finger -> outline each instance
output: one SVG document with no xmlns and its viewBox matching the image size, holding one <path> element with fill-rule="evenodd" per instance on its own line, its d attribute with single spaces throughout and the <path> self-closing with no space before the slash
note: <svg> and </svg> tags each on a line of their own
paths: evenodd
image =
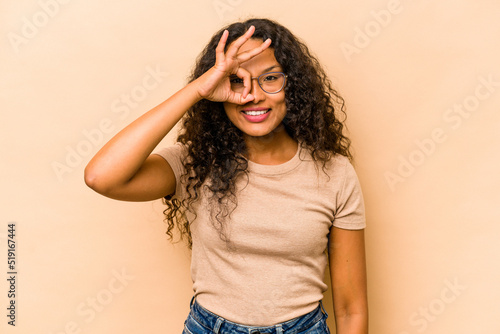
<svg viewBox="0 0 500 334">
<path fill-rule="evenodd" d="M 260 46 L 251 50 L 238 54 L 237 59 L 240 63 L 243 63 L 251 59 L 261 53 L 265 50 L 270 46 L 272 42 L 270 38 L 267 39 L 267 40 L 263 42 Z"/>
<path fill-rule="evenodd" d="M 237 71 L 236 74 L 238 77 L 243 79 L 244 89 L 242 93 L 241 94 L 243 98 L 246 98 L 251 89 L 251 85 L 252 85 L 251 81 L 251 77 L 250 73 L 246 70 L 240 67 Z"/>
<path fill-rule="evenodd" d="M 254 100 L 254 96 L 252 94 L 248 94 L 244 99 L 242 95 L 243 94 L 232 92 L 232 94 L 228 97 L 227 102 L 236 104 L 241 105 L 243 105 Z"/>
<path fill-rule="evenodd" d="M 239 49 L 253 34 L 256 28 L 252 25 L 246 32 L 232 43 L 227 51 L 226 55 L 231 57 L 235 57 Z"/>
<path fill-rule="evenodd" d="M 216 59 L 219 60 L 224 60 L 225 58 L 224 51 L 225 47 L 228 37 L 229 33 L 228 30 L 225 30 L 222 35 L 216 48 Z"/>
<path fill-rule="evenodd" d="M 241 106 L 242 105 L 250 102 L 254 100 L 254 96 L 252 94 L 248 94 L 245 98 L 242 97 L 240 101 Z"/>
</svg>

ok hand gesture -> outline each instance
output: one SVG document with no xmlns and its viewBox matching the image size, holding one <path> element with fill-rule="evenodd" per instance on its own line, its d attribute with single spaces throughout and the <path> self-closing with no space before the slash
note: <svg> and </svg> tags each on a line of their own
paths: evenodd
<svg viewBox="0 0 500 334">
<path fill-rule="evenodd" d="M 272 40 L 268 39 L 258 47 L 238 54 L 238 52 L 242 45 L 251 38 L 255 30 L 255 26 L 251 26 L 246 33 L 231 43 L 226 53 L 224 51 L 229 32 L 225 29 L 216 49 L 216 62 L 214 66 L 197 79 L 198 88 L 197 90 L 200 97 L 216 102 L 228 102 L 238 104 L 246 104 L 254 99 L 253 95 L 249 94 L 251 87 L 251 74 L 240 66 L 244 63 L 261 53 L 270 46 Z M 244 81 L 244 89 L 242 93 L 238 93 L 231 90 L 230 77 L 235 75 Z"/>
</svg>

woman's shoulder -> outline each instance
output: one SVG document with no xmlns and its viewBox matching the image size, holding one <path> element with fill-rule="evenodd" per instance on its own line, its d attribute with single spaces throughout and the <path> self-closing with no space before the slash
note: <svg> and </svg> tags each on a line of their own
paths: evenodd
<svg viewBox="0 0 500 334">
<path fill-rule="evenodd" d="M 313 159 L 313 151 L 305 145 L 301 145 L 302 149 L 301 156 L 301 160 L 307 161 L 314 162 L 320 166 L 323 166 L 324 161 L 324 166 L 326 170 L 329 170 L 339 172 L 346 168 L 352 167 L 351 160 L 347 157 L 339 153 L 328 152 L 327 154 L 322 154 L 325 158 L 319 158 Z"/>
<path fill-rule="evenodd" d="M 153 153 L 158 155 L 164 158 L 169 164 L 175 173 L 176 177 L 178 177 L 184 173 L 184 165 L 186 157 L 188 153 L 188 149 L 186 145 L 177 141 L 176 143 L 156 149 Z"/>
<path fill-rule="evenodd" d="M 325 159 L 313 159 L 311 150 L 307 150 L 303 159 L 306 163 L 303 172 L 306 173 L 313 173 L 322 180 L 326 186 L 331 184 L 331 182 L 343 184 L 348 183 L 354 183 L 358 182 L 358 177 L 353 164 L 350 159 L 350 158 L 338 153 L 332 153 Z"/>
<path fill-rule="evenodd" d="M 353 172 L 355 175 L 353 164 L 352 166 L 351 160 L 347 157 L 338 153 L 334 153 L 326 163 L 326 166 L 329 171 L 331 175 L 346 177 L 352 176 Z"/>
</svg>

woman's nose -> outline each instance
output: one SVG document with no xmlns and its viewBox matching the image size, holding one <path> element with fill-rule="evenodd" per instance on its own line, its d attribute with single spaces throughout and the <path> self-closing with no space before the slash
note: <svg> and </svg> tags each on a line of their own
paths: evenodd
<svg viewBox="0 0 500 334">
<path fill-rule="evenodd" d="M 261 88 L 258 82 L 257 78 L 252 78 L 251 82 L 251 86 L 250 95 L 251 93 L 254 97 L 254 98 L 253 102 L 256 103 L 264 99 L 265 99 L 265 93 Z"/>
</svg>

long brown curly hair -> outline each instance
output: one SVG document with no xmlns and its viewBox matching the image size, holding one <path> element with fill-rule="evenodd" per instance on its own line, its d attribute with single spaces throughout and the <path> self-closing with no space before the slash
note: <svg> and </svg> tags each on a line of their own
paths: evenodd
<svg viewBox="0 0 500 334">
<path fill-rule="evenodd" d="M 255 29 L 252 39 L 262 40 L 271 39 L 275 57 L 287 76 L 287 82 L 285 88 L 285 98 L 287 113 L 283 121 L 287 133 L 294 139 L 304 144 L 310 151 L 315 162 L 321 161 L 324 168 L 327 161 L 336 153 L 353 159 L 349 150 L 350 141 L 343 133 L 343 123 L 345 119 L 344 100 L 333 87 L 317 59 L 312 55 L 306 46 L 285 27 L 272 20 L 255 18 L 242 22 L 233 23 L 216 33 L 199 56 L 188 82 L 192 82 L 214 66 L 216 57 L 215 50 L 224 30 L 230 31 L 225 49 L 253 25 Z M 186 146 L 188 154 L 183 162 L 187 172 L 181 177 L 187 195 L 184 199 L 168 196 L 163 199 L 167 207 L 164 212 L 168 226 L 166 234 L 173 240 L 172 231 L 177 223 L 181 238 L 187 237 L 188 247 L 192 249 L 192 240 L 190 230 L 190 222 L 186 218 L 185 213 L 193 202 L 197 200 L 201 191 L 207 188 L 212 195 L 210 199 L 215 204 L 211 213 L 212 224 L 218 230 L 222 241 L 230 242 L 224 232 L 224 220 L 237 205 L 235 190 L 236 177 L 247 174 L 246 147 L 242 133 L 227 117 L 222 103 L 202 100 L 189 108 L 182 121 L 182 129 L 177 140 Z"/>
</svg>

